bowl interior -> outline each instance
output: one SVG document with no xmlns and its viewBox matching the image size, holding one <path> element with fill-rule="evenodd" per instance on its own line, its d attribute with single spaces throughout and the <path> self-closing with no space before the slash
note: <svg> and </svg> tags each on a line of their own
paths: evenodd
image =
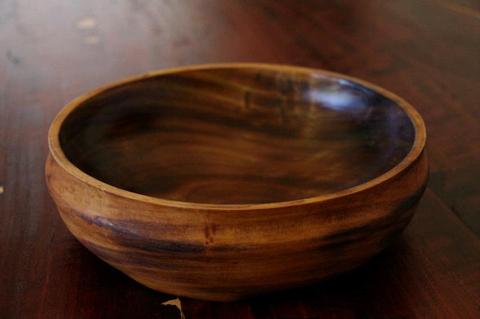
<svg viewBox="0 0 480 319">
<path fill-rule="evenodd" d="M 352 187 L 375 178 L 398 164 L 411 150 L 415 137 L 415 129 L 410 118 L 396 102 L 369 88 L 348 80 L 326 76 L 322 73 L 253 68 L 237 68 L 231 67 L 188 70 L 141 79 L 105 90 L 82 102 L 66 117 L 60 129 L 59 138 L 61 147 L 66 157 L 83 172 L 99 180 L 125 190 L 171 200 L 205 203 L 240 204 L 278 202 L 312 197 Z"/>
</svg>

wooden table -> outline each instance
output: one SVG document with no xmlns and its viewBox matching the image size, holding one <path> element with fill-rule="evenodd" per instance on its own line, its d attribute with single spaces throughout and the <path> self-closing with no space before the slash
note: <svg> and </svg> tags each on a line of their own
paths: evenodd
<svg viewBox="0 0 480 319">
<path fill-rule="evenodd" d="M 161 304 L 174 297 L 155 292 L 141 286 L 99 260 L 80 245 L 68 232 L 57 214 L 45 187 L 43 167 L 47 149 L 46 136 L 48 125 L 57 111 L 73 97 L 109 81 L 148 70 L 195 63 L 235 61 L 251 61 L 296 64 L 333 70 L 369 80 L 395 92 L 413 103 L 425 118 L 429 134 L 428 148 L 431 166 L 430 184 L 421 202 L 416 216 L 404 234 L 388 249 L 361 268 L 318 285 L 231 304 L 210 303 L 181 298 L 181 304 L 185 318 L 480 318 L 480 2 L 475 0 L 319 1 L 187 0 L 153 1 L 141 0 L 63 1 L 0 0 L 0 318 L 179 318 L 177 307 Z"/>
</svg>

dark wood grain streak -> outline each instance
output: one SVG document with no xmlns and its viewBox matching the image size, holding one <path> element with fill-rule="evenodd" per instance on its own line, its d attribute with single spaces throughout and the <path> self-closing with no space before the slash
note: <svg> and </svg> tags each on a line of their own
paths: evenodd
<svg viewBox="0 0 480 319">
<path fill-rule="evenodd" d="M 116 79 L 154 69 L 196 63 L 247 61 L 296 64 L 332 70 L 360 77 L 381 85 L 405 98 L 417 107 L 426 121 L 429 133 L 428 151 L 431 173 L 429 186 L 410 225 L 397 243 L 362 269 L 331 280 L 325 284 L 238 303 L 221 304 L 181 299 L 186 318 L 478 318 L 480 294 L 479 206 L 480 154 L 479 104 L 480 42 L 479 2 L 475 0 L 333 1 L 189 1 L 42 1 L 0 0 L 0 184 L 4 189 L 0 201 L 0 317 L 5 318 L 117 318 L 145 317 L 180 318 L 175 308 L 161 305 L 169 296 L 146 289 L 98 260 L 71 236 L 56 213 L 45 187 L 43 169 L 47 151 L 46 136 L 49 123 L 61 107 L 75 96 Z M 76 23 L 93 17 L 95 26 L 80 30 Z"/>
</svg>

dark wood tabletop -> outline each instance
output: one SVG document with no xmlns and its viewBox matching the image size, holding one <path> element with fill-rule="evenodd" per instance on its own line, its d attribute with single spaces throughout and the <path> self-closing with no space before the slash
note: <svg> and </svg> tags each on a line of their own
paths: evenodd
<svg viewBox="0 0 480 319">
<path fill-rule="evenodd" d="M 180 318 L 180 312 L 172 302 L 180 305 L 186 318 L 480 318 L 480 1 L 474 0 L 318 1 L 188 0 L 176 1 L 119 0 L 60 1 L 0 0 L 0 318 Z M 408 100 L 421 112 L 427 124 L 430 183 L 412 222 L 394 244 L 361 268 L 310 287 L 281 292 L 235 303 L 204 302 L 185 298 L 168 302 L 176 297 L 149 290 L 104 263 L 84 248 L 67 230 L 55 209 L 44 182 L 44 164 L 47 152 L 47 129 L 54 116 L 64 104 L 76 96 L 110 81 L 155 69 L 191 64 L 243 61 L 302 65 L 345 73 L 383 86 Z"/>
</svg>

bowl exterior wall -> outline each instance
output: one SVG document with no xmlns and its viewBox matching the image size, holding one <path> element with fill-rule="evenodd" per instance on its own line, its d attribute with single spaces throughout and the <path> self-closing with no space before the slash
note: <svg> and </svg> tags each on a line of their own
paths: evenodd
<svg viewBox="0 0 480 319">
<path fill-rule="evenodd" d="M 50 193 L 66 226 L 79 241 L 100 258 L 144 285 L 162 292 L 201 299 L 222 301 L 233 300 L 261 293 L 309 284 L 360 265 L 384 248 L 409 223 L 417 203 L 424 191 L 428 176 L 427 158 L 424 151 L 421 156 L 402 172 L 376 186 L 345 196 L 318 202 L 301 201 L 290 206 L 274 205 L 262 208 L 224 209 L 194 208 L 160 204 L 116 195 L 96 186 L 85 183 L 69 173 L 50 156 L 46 164 L 46 179 Z"/>
</svg>

